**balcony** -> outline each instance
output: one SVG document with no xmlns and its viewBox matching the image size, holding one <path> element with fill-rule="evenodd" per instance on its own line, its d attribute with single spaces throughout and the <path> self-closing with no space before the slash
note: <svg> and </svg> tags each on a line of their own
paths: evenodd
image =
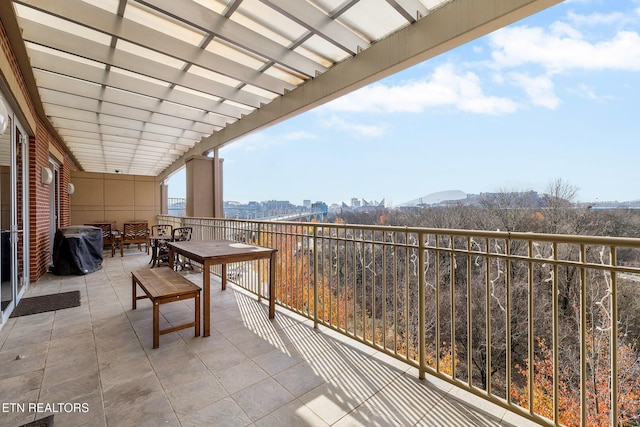
<svg viewBox="0 0 640 427">
<path fill-rule="evenodd" d="M 130 270 L 148 267 L 148 255 L 133 248 L 123 258 L 106 256 L 103 270 L 84 276 L 46 276 L 29 288 L 29 296 L 80 289 L 83 301 L 80 307 L 11 319 L 0 332 L 0 396 L 4 405 L 0 425 L 17 426 L 53 414 L 55 425 L 73 426 L 128 425 L 300 425 L 313 426 L 336 425 L 523 425 L 518 417 L 504 409 L 478 399 L 433 376 L 419 381 L 416 369 L 326 328 L 314 329 L 313 322 L 280 306 L 273 321 L 267 318 L 267 306 L 239 287 L 231 285 L 223 292 L 217 285 L 212 288 L 212 335 L 206 338 L 195 338 L 191 329 L 161 336 L 159 349 L 152 350 L 151 303 L 142 300 L 135 312 L 131 310 Z M 188 302 L 162 306 L 162 323 L 180 323 L 193 315 L 193 305 Z M 48 412 L 32 412 L 9 404 L 37 403 L 87 404 L 74 413 L 70 404 Z M 190 272 L 186 276 L 198 283 L 203 275 Z"/>
<path fill-rule="evenodd" d="M 81 307 L 11 319 L 0 332 L 0 387 L 3 403 L 86 403 L 86 412 L 67 413 L 69 404 L 54 414 L 56 424 L 77 425 L 472 425 L 488 426 L 566 423 L 567 418 L 581 423 L 593 416 L 593 390 L 589 384 L 593 367 L 591 342 L 599 342 L 607 389 L 598 383 L 597 395 L 608 417 L 629 422 L 625 390 L 638 384 L 638 366 L 624 361 L 624 342 L 618 339 L 624 325 L 624 304 L 616 295 L 639 270 L 621 262 L 640 242 L 630 239 L 486 232 L 205 219 L 159 216 L 158 221 L 194 227 L 194 239 L 229 238 L 279 248 L 276 319 L 267 320 L 267 307 L 255 295 L 264 296 L 266 265 L 259 261 L 228 266 L 227 275 L 234 284 L 224 291 L 212 286 L 212 335 L 197 339 L 189 329 L 161 336 L 159 349 L 152 350 L 151 304 L 143 300 L 136 311 L 131 310 L 130 270 L 148 267 L 148 255 L 131 248 L 123 258 L 106 256 L 103 269 L 87 276 L 59 277 L 47 275 L 29 288 L 30 296 L 79 289 L 82 295 Z M 578 355 L 571 361 L 580 374 L 577 407 L 566 408 L 568 337 L 578 338 Z M 579 282 L 579 306 L 599 309 L 577 309 L 577 320 L 569 321 L 559 314 L 571 303 L 559 286 L 567 284 L 567 271 Z M 194 315 L 192 302 L 166 305 L 160 310 L 164 324 L 181 324 Z M 35 413 L 4 406 L 1 425 L 19 425 L 51 413 Z M 203 275 L 196 270 L 185 275 L 198 284 Z M 516 310 L 524 300 L 525 313 Z M 448 343 L 456 343 L 453 357 Z M 533 373 L 520 366 L 535 366 Z M 551 336 L 549 343 L 537 339 Z"/>
</svg>

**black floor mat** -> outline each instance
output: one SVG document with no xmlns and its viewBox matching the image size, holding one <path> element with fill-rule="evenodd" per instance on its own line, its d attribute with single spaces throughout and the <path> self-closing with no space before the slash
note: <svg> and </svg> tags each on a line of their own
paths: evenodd
<svg viewBox="0 0 640 427">
<path fill-rule="evenodd" d="M 53 424 L 53 419 L 54 415 L 50 415 L 46 417 L 20 426 L 21 427 L 51 427 L 55 424 Z"/>
<path fill-rule="evenodd" d="M 17 317 L 34 314 L 80 306 L 81 303 L 79 291 L 71 291 L 62 293 L 25 298 L 21 299 L 16 308 L 9 317 Z"/>
</svg>

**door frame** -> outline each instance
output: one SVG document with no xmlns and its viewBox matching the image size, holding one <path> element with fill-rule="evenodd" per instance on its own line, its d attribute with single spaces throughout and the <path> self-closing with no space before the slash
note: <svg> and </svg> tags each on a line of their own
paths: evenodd
<svg viewBox="0 0 640 427">
<path fill-rule="evenodd" d="M 29 137 L 4 96 L 0 93 L 0 98 L 4 101 L 10 120 L 10 125 L 7 129 L 10 144 L 9 175 L 11 198 L 9 214 L 10 218 L 9 232 L 11 265 L 10 280 L 12 299 L 5 309 L 0 314 L 0 326 L 4 325 L 22 297 L 25 293 L 29 283 L 29 262 L 30 258 L 29 247 L 29 164 Z M 18 187 L 21 183 L 22 198 L 18 202 Z M 19 250 L 22 254 L 21 266 L 17 265 Z M 18 224 L 19 211 L 21 211 L 22 224 Z M 22 242 L 21 248 L 18 247 L 18 242 Z M 20 153 L 16 151 L 19 145 Z M 18 176 L 20 170 L 22 177 Z M 18 275 L 21 268 L 22 274 Z M 20 154 L 20 159 L 16 158 Z"/>
<path fill-rule="evenodd" d="M 49 167 L 52 171 L 53 177 L 50 187 L 50 245 L 50 257 L 49 262 L 51 267 L 53 264 L 53 250 L 55 234 L 60 227 L 61 215 L 61 202 L 60 198 L 61 194 L 60 174 L 61 166 L 60 162 L 51 155 L 49 158 Z"/>
</svg>

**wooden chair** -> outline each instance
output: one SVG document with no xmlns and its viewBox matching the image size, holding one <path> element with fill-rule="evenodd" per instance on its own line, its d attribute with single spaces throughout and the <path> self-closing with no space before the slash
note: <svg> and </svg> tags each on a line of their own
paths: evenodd
<svg viewBox="0 0 640 427">
<path fill-rule="evenodd" d="M 149 254 L 149 234 L 148 223 L 143 222 L 124 223 L 122 234 L 120 234 L 120 242 L 119 240 L 121 256 L 123 256 L 125 245 L 136 244 L 138 245 L 138 249 L 142 250 L 140 245 L 145 244 L 147 254 Z"/>
<path fill-rule="evenodd" d="M 112 228 L 112 223 L 90 223 L 83 225 L 97 227 L 102 229 L 103 241 L 103 246 L 105 249 L 108 245 L 111 251 L 111 256 L 113 257 L 115 253 L 116 244 L 115 239 L 115 234 L 116 230 Z"/>
</svg>

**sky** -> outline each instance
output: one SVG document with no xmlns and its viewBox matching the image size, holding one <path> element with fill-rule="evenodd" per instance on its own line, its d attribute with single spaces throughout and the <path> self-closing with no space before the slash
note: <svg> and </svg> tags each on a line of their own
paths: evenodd
<svg viewBox="0 0 640 427">
<path fill-rule="evenodd" d="M 224 162 L 224 201 L 287 200 L 300 206 L 304 200 L 323 201 L 328 204 L 347 202 L 354 198 L 385 202 L 390 207 L 436 192 L 458 190 L 471 194 L 501 191 L 536 191 L 544 193 L 552 181 L 559 179 L 577 189 L 577 201 L 587 202 L 639 200 L 640 192 L 640 0 L 566 0 L 560 4 L 308 112 L 238 140 L 219 150 Z M 184 197 L 184 172 L 169 179 L 169 197 Z"/>
</svg>

